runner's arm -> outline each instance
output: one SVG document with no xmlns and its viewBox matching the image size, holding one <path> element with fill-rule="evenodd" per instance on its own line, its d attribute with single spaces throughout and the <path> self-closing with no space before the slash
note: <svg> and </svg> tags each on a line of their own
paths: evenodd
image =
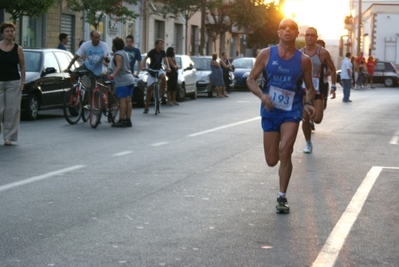
<svg viewBox="0 0 399 267">
<path fill-rule="evenodd" d="M 255 62 L 254 66 L 251 71 L 248 77 L 246 82 L 248 87 L 251 91 L 254 94 L 259 97 L 259 98 L 266 109 L 269 110 L 273 108 L 274 106 L 273 102 L 270 100 L 270 96 L 269 95 L 264 93 L 257 83 L 256 81 L 259 76 L 263 71 L 269 60 L 270 56 L 270 50 L 271 49 L 267 48 L 261 51 L 258 55 Z"/>
</svg>

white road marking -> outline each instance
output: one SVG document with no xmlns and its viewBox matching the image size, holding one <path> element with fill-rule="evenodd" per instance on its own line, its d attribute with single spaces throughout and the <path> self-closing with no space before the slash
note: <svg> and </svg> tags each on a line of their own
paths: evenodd
<svg viewBox="0 0 399 267">
<path fill-rule="evenodd" d="M 125 152 L 121 152 L 111 155 L 114 156 L 121 156 L 133 153 L 132 151 L 123 151 Z"/>
<path fill-rule="evenodd" d="M 153 147 L 165 145 L 169 143 L 170 142 L 158 142 L 160 143 L 156 143 L 149 145 L 151 146 L 155 146 Z"/>
<path fill-rule="evenodd" d="M 399 129 L 393 136 L 390 141 L 390 144 L 398 145 L 399 143 Z"/>
<path fill-rule="evenodd" d="M 254 118 L 238 122 L 235 123 L 222 126 L 207 130 L 203 131 L 188 135 L 187 137 L 194 137 L 205 134 L 216 131 L 224 129 L 235 126 L 246 123 L 261 119 L 260 117 L 256 117 Z"/>
<path fill-rule="evenodd" d="M 35 182 L 47 179 L 57 175 L 61 175 L 65 173 L 73 171 L 85 167 L 85 165 L 78 165 L 52 172 L 43 175 L 32 177 L 27 179 L 12 183 L 1 186 L 0 187 L 0 192 L 8 190 L 16 187 L 21 186 Z"/>
<path fill-rule="evenodd" d="M 327 239 L 320 253 L 312 265 L 312 267 L 331 267 L 334 265 L 340 251 L 353 225 L 362 209 L 363 206 L 375 182 L 383 169 L 395 169 L 399 170 L 399 167 L 385 167 L 373 166 L 364 179 L 362 183 L 357 190 L 351 201 L 344 212 Z"/>
</svg>

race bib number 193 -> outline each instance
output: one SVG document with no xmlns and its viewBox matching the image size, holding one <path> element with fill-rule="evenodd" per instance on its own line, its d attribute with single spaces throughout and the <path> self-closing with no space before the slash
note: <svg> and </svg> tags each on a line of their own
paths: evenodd
<svg viewBox="0 0 399 267">
<path fill-rule="evenodd" d="M 287 111 L 291 111 L 292 109 L 293 102 L 294 100 L 295 92 L 279 88 L 274 86 L 270 86 L 270 89 L 269 94 L 271 98 L 271 100 L 274 104 L 276 108 Z"/>
</svg>

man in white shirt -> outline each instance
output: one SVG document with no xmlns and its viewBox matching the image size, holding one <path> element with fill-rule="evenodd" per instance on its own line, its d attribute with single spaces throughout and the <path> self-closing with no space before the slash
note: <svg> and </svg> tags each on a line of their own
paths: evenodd
<svg viewBox="0 0 399 267">
<path fill-rule="evenodd" d="M 351 54 L 350 52 L 347 52 L 346 55 L 341 64 L 341 73 L 340 77 L 341 79 L 341 83 L 343 87 L 343 94 L 344 94 L 343 98 L 343 102 L 347 103 L 349 102 L 353 102 L 349 99 L 350 95 L 351 84 L 352 70 L 352 63 L 350 62 Z"/>
</svg>

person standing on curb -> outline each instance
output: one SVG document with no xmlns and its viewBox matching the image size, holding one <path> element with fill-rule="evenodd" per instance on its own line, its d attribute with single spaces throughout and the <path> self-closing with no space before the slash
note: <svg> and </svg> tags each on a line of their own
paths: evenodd
<svg viewBox="0 0 399 267">
<path fill-rule="evenodd" d="M 178 85 L 178 71 L 179 67 L 176 62 L 175 55 L 175 51 L 173 47 L 168 47 L 166 51 L 166 54 L 167 58 L 170 68 L 170 72 L 167 73 L 168 80 L 167 83 L 167 105 L 171 106 L 175 105 L 179 105 L 176 100 L 177 89 Z"/>
<path fill-rule="evenodd" d="M 315 114 L 315 110 L 312 104 L 315 92 L 312 81 L 312 63 L 309 57 L 295 48 L 295 41 L 299 34 L 298 25 L 294 20 L 286 18 L 281 21 L 277 33 L 280 40 L 278 45 L 272 46 L 261 50 L 256 59 L 255 64 L 247 79 L 247 86 L 261 101 L 261 111 L 265 159 L 268 166 L 273 167 L 280 161 L 279 171 L 278 169 L 280 191 L 277 198 L 276 213 L 289 213 L 290 211 L 286 195 L 293 168 L 291 157 L 293 150 L 303 112 L 307 113 L 309 118 L 313 118 Z M 263 88 L 259 88 L 256 79 L 262 72 L 266 81 Z M 306 89 L 306 100 L 303 104 L 303 97 L 304 91 L 301 87 L 304 80 Z"/>
<path fill-rule="evenodd" d="M 26 75 L 25 62 L 23 48 L 14 42 L 16 26 L 11 22 L 5 22 L 0 25 L 0 32 L 3 38 L 0 42 L 0 134 L 3 127 L 3 137 L 5 146 L 10 146 L 18 140 L 18 134 L 20 119 L 20 111 L 22 92 L 25 85 L 25 79 Z M 18 71 L 18 66 L 19 64 L 20 74 Z"/>
<path fill-rule="evenodd" d="M 66 50 L 66 49 L 65 45 L 67 44 L 69 39 L 68 40 L 68 35 L 65 33 L 60 33 L 59 36 L 59 43 L 57 47 L 57 49 Z"/>
<path fill-rule="evenodd" d="M 141 70 L 141 62 L 142 58 L 140 50 L 138 48 L 134 47 L 134 38 L 132 35 L 128 35 L 126 38 L 126 46 L 124 47 L 124 51 L 129 55 L 130 65 L 130 69 L 132 74 L 136 77 L 138 77 Z M 134 73 L 134 67 L 135 69 L 136 60 L 138 63 L 138 67 L 136 73 Z"/>
<path fill-rule="evenodd" d="M 345 57 L 341 63 L 341 80 L 343 88 L 343 99 L 342 101 L 346 103 L 351 102 L 353 101 L 349 99 L 350 95 L 351 86 L 352 68 L 352 63 L 350 62 L 351 54 L 350 52 L 347 52 Z"/>
<path fill-rule="evenodd" d="M 368 76 L 367 74 L 367 78 L 371 88 L 374 89 L 373 82 L 374 69 L 376 65 L 376 63 L 373 57 L 371 56 L 368 57 L 366 65 Z"/>
</svg>

